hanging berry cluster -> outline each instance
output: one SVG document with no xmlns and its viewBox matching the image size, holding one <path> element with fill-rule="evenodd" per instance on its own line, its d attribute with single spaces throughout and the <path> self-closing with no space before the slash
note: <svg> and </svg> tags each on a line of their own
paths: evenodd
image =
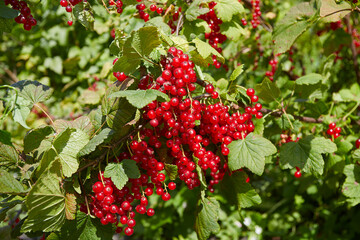
<svg viewBox="0 0 360 240">
<path fill-rule="evenodd" d="M 205 39 L 208 39 L 209 44 L 213 47 L 220 53 L 222 52 L 222 48 L 218 45 L 226 41 L 227 37 L 220 32 L 220 25 L 223 23 L 221 19 L 217 17 L 216 13 L 214 9 L 217 3 L 215 2 L 210 2 L 208 6 L 209 6 L 209 12 L 198 17 L 198 18 L 203 20 L 206 21 L 211 31 L 210 33 L 205 33 Z M 212 56 L 213 60 L 213 64 L 215 68 L 219 68 L 221 67 L 221 63 L 217 61 L 217 59 L 215 55 Z M 224 65 L 224 68 L 227 69 L 227 65 Z"/>
<path fill-rule="evenodd" d="M 261 12 L 260 7 L 260 0 L 253 0 L 251 1 L 252 7 L 252 20 L 250 21 L 252 26 L 254 29 L 257 28 L 260 23 Z"/>
<path fill-rule="evenodd" d="M 14 9 L 20 11 L 20 15 L 16 17 L 15 18 L 14 20 L 19 24 L 23 24 L 23 28 L 27 31 L 30 31 L 32 27 L 36 25 L 37 23 L 36 18 L 35 20 L 31 14 L 31 9 L 30 9 L 25 1 L 11 0 L 4 0 L 5 5 L 9 5 L 10 4 L 13 10 Z"/>
<path fill-rule="evenodd" d="M 61 0 L 60 3 L 61 6 L 65 8 L 66 12 L 67 12 L 71 13 L 73 9 L 74 6 L 82 2 L 82 0 Z"/>
<path fill-rule="evenodd" d="M 327 132 L 328 135 L 333 136 L 334 139 L 338 138 L 341 134 L 341 129 L 340 127 L 336 127 L 336 123 L 335 122 L 331 122 L 328 127 Z"/>
<path fill-rule="evenodd" d="M 175 33 L 177 28 L 177 26 L 179 19 L 180 14 L 182 10 L 181 6 L 180 8 L 179 6 L 177 10 L 175 9 L 169 13 L 171 16 L 169 22 L 168 20 L 168 24 L 171 29 L 171 33 Z"/>
<path fill-rule="evenodd" d="M 146 74 L 140 81 L 138 87 L 143 90 L 148 89 L 155 89 L 164 93 L 170 97 L 170 101 L 162 102 L 154 101 L 143 108 L 142 118 L 146 123 L 139 133 L 130 137 L 129 146 L 125 152 L 121 153 L 116 161 L 121 162 L 127 159 L 135 161 L 141 172 L 141 176 L 136 179 L 130 179 L 128 185 L 118 190 L 111 180 L 99 174 L 99 181 L 94 184 L 92 200 L 89 206 L 91 213 L 101 220 L 102 224 L 124 225 L 117 228 L 117 232 L 124 230 L 126 235 L 133 235 L 135 223 L 135 212 L 152 216 L 155 212 L 153 208 L 148 208 L 148 197 L 155 193 L 160 196 L 164 201 L 168 201 L 171 197 L 169 190 L 174 190 L 177 185 L 173 182 L 166 183 L 165 168 L 170 166 L 176 168 L 179 179 L 184 182 L 190 190 L 201 185 L 198 174 L 210 174 L 209 188 L 210 192 L 214 192 L 214 185 L 218 184 L 228 170 L 227 156 L 230 152 L 228 146 L 232 141 L 245 138 L 248 134 L 254 131 L 255 127 L 252 121 L 252 117 L 261 118 L 261 103 L 255 103 L 259 100 L 252 88 L 247 89 L 247 94 L 251 100 L 251 106 L 246 107 L 244 113 L 237 112 L 231 113 L 229 107 L 218 102 L 219 94 L 211 84 L 207 84 L 201 80 L 197 79 L 193 61 L 189 61 L 189 56 L 173 46 L 168 51 L 168 55 L 161 60 L 162 72 L 160 76 L 155 79 Z M 192 93 L 197 87 L 196 83 L 202 87 L 211 98 L 197 100 L 192 97 Z M 119 75 L 124 73 L 114 73 L 118 79 Z M 83 205 L 82 210 L 86 212 L 87 208 Z M 162 158 L 165 153 L 166 159 Z M 198 165 L 201 170 L 197 170 Z M 141 200 L 138 204 L 136 200 Z"/>
</svg>

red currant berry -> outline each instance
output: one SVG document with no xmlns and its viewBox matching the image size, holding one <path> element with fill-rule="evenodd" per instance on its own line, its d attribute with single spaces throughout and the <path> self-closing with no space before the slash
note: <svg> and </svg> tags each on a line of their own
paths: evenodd
<svg viewBox="0 0 360 240">
<path fill-rule="evenodd" d="M 171 191 L 172 190 L 176 189 L 176 183 L 172 182 L 169 182 L 168 187 Z"/>
<path fill-rule="evenodd" d="M 155 212 L 153 208 L 149 208 L 147 211 L 147 215 L 149 216 L 153 216 L 155 213 Z"/>
<path fill-rule="evenodd" d="M 253 96 L 255 94 L 255 90 L 252 88 L 248 88 L 246 92 L 249 97 Z"/>
</svg>

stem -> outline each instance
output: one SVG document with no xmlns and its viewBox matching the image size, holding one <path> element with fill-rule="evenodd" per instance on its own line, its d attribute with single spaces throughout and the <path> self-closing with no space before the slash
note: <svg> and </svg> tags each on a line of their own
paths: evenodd
<svg viewBox="0 0 360 240">
<path fill-rule="evenodd" d="M 183 22 L 183 18 L 184 14 L 181 14 L 179 18 L 176 30 L 176 35 L 179 35 L 179 31 L 182 26 L 184 21 Z"/>
<path fill-rule="evenodd" d="M 359 107 L 360 103 L 360 102 L 357 102 L 357 104 L 344 116 L 342 120 L 345 121 L 349 115 L 350 115 Z"/>
<path fill-rule="evenodd" d="M 345 11 L 351 11 L 352 13 L 353 9 L 349 8 L 351 9 L 341 9 L 334 12 L 328 14 L 322 17 L 323 18 L 325 18 L 337 13 Z"/>
<path fill-rule="evenodd" d="M 48 113 L 39 105 L 37 103 L 33 105 L 37 107 L 48 117 L 48 118 L 53 126 L 55 127 L 54 123 L 52 119 Z"/>
</svg>

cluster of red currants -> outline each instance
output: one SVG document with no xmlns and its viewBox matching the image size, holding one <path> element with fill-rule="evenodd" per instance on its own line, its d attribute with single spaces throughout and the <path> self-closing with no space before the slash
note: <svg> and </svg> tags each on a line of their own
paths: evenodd
<svg viewBox="0 0 360 240">
<path fill-rule="evenodd" d="M 128 159 L 135 161 L 141 170 L 141 176 L 136 179 L 130 179 L 128 185 L 121 189 L 117 189 L 110 179 L 106 179 L 100 173 L 99 180 L 93 186 L 94 195 L 90 205 L 90 211 L 105 224 L 111 223 L 127 225 L 124 230 L 126 235 L 132 235 L 136 223 L 134 219 L 135 212 L 152 216 L 155 211 L 151 208 L 147 208 L 148 203 L 147 197 L 156 192 L 164 201 L 168 201 L 171 197 L 167 189 L 174 190 L 177 185 L 173 182 L 165 183 L 166 177 L 165 173 L 168 168 L 176 168 L 179 179 L 185 183 L 190 190 L 201 184 L 198 174 L 205 174 L 210 172 L 209 190 L 213 192 L 214 188 L 228 171 L 227 156 L 230 152 L 228 146 L 233 140 L 242 139 L 255 129 L 251 117 L 261 118 L 261 103 L 255 103 L 259 100 L 252 88 L 247 89 L 247 94 L 252 102 L 251 106 L 245 108 L 244 113 L 236 112 L 231 114 L 228 107 L 218 102 L 207 104 L 199 102 L 209 97 L 214 101 L 218 100 L 219 95 L 214 86 L 196 78 L 193 62 L 189 60 L 189 56 L 172 46 L 168 51 L 168 55 L 160 61 L 163 70 L 160 76 L 155 79 L 149 75 L 142 76 L 138 88 L 143 90 L 148 89 L 155 89 L 164 93 L 170 97 L 170 101 L 163 102 L 153 101 L 143 108 L 142 118 L 147 122 L 139 133 L 131 137 L 131 141 L 127 150 L 119 155 L 117 161 Z M 197 87 L 196 82 L 207 92 L 199 100 L 192 97 L 192 93 Z M 121 232 L 123 227 L 118 227 L 116 232 Z M 141 200 L 138 205 L 135 200 Z M 87 211 L 83 205 L 82 210 Z"/>
<path fill-rule="evenodd" d="M 211 31 L 210 33 L 205 33 L 205 39 L 208 39 L 209 44 L 214 48 L 220 53 L 222 52 L 222 48 L 218 46 L 228 39 L 227 38 L 227 37 L 220 32 L 220 25 L 223 23 L 221 19 L 217 17 L 214 7 L 215 7 L 217 3 L 215 2 L 210 2 L 208 6 L 209 6 L 209 12 L 198 17 L 198 18 L 203 20 L 206 21 Z M 213 55 L 213 64 L 215 68 L 219 68 L 221 67 L 221 63 L 217 61 L 217 59 L 215 55 Z M 224 65 L 224 68 L 227 69 L 227 65 Z"/>
<path fill-rule="evenodd" d="M 28 31 L 30 31 L 32 27 L 36 25 L 37 23 L 36 18 L 35 20 L 31 14 L 31 9 L 30 9 L 25 1 L 11 0 L 4 0 L 5 5 L 9 5 L 10 4 L 13 9 L 20 11 L 20 15 L 16 17 L 15 18 L 14 20 L 19 24 L 23 24 L 23 28 Z"/>
<path fill-rule="evenodd" d="M 336 123 L 335 122 L 331 122 L 328 127 L 330 127 L 327 130 L 327 134 L 334 137 L 334 139 L 338 138 L 339 137 L 341 132 L 341 128 L 340 127 L 336 127 Z"/>
<path fill-rule="evenodd" d="M 260 23 L 261 12 L 260 7 L 260 0 L 253 0 L 251 1 L 252 7 L 252 20 L 250 21 L 252 25 L 253 28 L 257 28 Z"/>
<path fill-rule="evenodd" d="M 148 207 L 149 202 L 147 196 L 151 196 L 156 185 L 158 195 L 162 195 L 162 199 L 167 202 L 170 198 L 170 194 L 167 192 L 167 188 L 173 191 L 176 187 L 176 183 L 170 182 L 167 187 L 164 183 L 165 190 L 161 187 L 166 175 L 162 173 L 158 173 L 156 178 L 151 180 L 157 184 L 148 183 L 148 175 L 142 174 L 138 179 L 130 179 L 131 188 L 126 186 L 119 190 L 113 183 L 110 178 L 105 178 L 102 172 L 98 174 L 98 181 L 94 183 L 92 187 L 95 196 L 91 196 L 91 201 L 89 205 L 89 209 L 91 213 L 98 218 L 103 225 L 109 224 L 114 224 L 117 226 L 116 230 L 117 234 L 123 231 L 123 227 L 125 226 L 124 233 L 129 236 L 134 232 L 133 228 L 136 224 L 135 217 L 135 211 L 140 214 L 146 214 L 149 216 L 153 216 L 155 212 L 153 208 Z M 161 163 L 154 163 L 155 165 L 153 171 L 157 172 L 163 169 L 164 165 Z M 140 142 L 138 144 L 139 152 L 144 152 L 139 149 L 143 149 L 147 150 L 148 148 Z M 81 205 L 80 210 L 86 213 L 88 211 L 85 205 Z M 127 154 L 122 154 L 123 159 L 131 157 Z M 135 200 L 140 200 L 139 204 L 134 205 Z M 118 225 L 122 224 L 122 227 Z"/>
<path fill-rule="evenodd" d="M 82 2 L 82 0 L 61 0 L 60 3 L 61 6 L 65 8 L 66 12 L 70 12 L 68 13 L 72 12 L 74 6 Z"/>
<path fill-rule="evenodd" d="M 168 22 L 168 24 L 171 29 L 171 33 L 175 33 L 176 31 L 179 18 L 180 14 L 182 10 L 181 6 L 180 8 L 179 6 L 177 10 L 174 9 L 172 12 L 168 13 L 171 15 L 171 19 Z"/>
<path fill-rule="evenodd" d="M 146 23 L 150 18 L 150 17 L 149 13 L 145 12 L 146 7 L 147 6 L 143 3 L 135 5 L 137 10 L 138 10 L 138 13 L 141 19 L 143 19 Z M 157 12 L 158 14 L 162 14 L 163 12 L 163 8 L 159 7 L 155 6 L 157 5 L 152 4 L 149 8 L 151 12 Z"/>
<path fill-rule="evenodd" d="M 110 6 L 114 6 L 115 5 L 117 13 L 121 14 L 123 11 L 123 7 L 122 9 L 123 5 L 123 2 L 121 0 L 117 0 L 116 2 L 113 0 L 109 0 L 109 4 Z"/>
</svg>

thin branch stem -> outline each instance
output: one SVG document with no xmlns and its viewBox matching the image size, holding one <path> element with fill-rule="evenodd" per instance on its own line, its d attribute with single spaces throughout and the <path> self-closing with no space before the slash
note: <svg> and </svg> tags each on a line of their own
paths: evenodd
<svg viewBox="0 0 360 240">
<path fill-rule="evenodd" d="M 37 103 L 33 105 L 37 107 L 48 117 L 48 118 L 53 126 L 55 126 L 53 121 L 49 114 L 39 105 Z"/>
<path fill-rule="evenodd" d="M 351 13 L 354 9 L 349 8 L 347 9 L 341 9 L 334 12 L 328 14 L 322 17 L 323 18 L 325 18 L 337 13 L 345 11 L 351 11 Z"/>
</svg>

